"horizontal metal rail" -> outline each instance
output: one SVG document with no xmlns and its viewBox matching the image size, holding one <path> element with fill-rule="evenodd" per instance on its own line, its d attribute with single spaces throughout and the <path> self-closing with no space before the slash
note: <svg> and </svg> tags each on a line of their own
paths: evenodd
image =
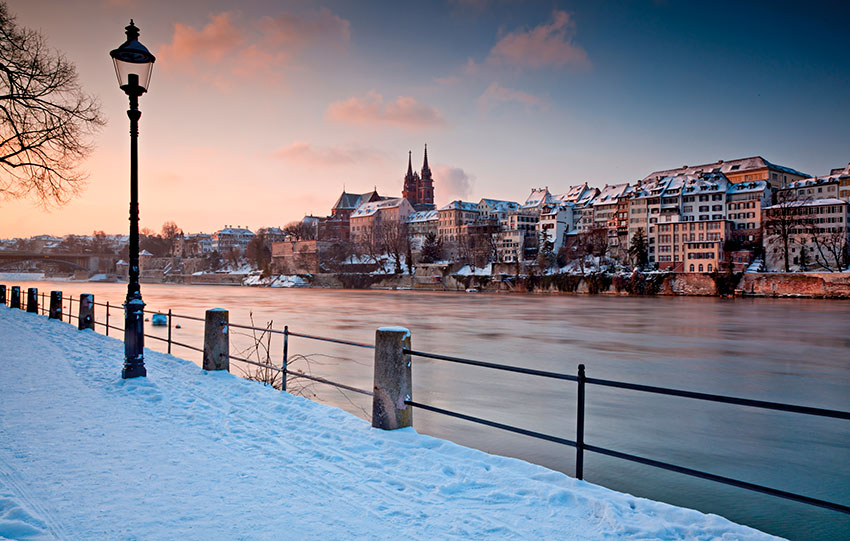
<svg viewBox="0 0 850 541">
<path fill-rule="evenodd" d="M 453 417 L 503 430 L 528 436 L 535 438 L 573 447 L 577 446 L 576 442 L 571 440 L 539 432 L 529 430 L 485 419 L 464 414 L 409 400 L 405 400 L 405 404 L 418 408 Z"/>
<path fill-rule="evenodd" d="M 326 342 L 352 346 L 367 349 L 375 349 L 374 344 L 368 344 L 345 340 L 328 338 L 288 331 L 288 335 L 290 336 Z"/>
<path fill-rule="evenodd" d="M 263 368 L 266 368 L 278 372 L 284 371 L 280 368 L 270 364 L 266 364 L 254 361 L 236 356 L 232 355 L 226 355 L 227 358 L 250 364 Z"/>
<path fill-rule="evenodd" d="M 206 319 L 193 316 L 189 316 L 174 314 L 172 312 L 172 318 L 178 318 L 197 321 L 204 322 L 206 321 L 204 320 Z"/>
<path fill-rule="evenodd" d="M 203 353 L 203 349 L 193 346 L 185 344 L 173 340 L 172 339 L 171 344 L 199 352 Z"/>
<path fill-rule="evenodd" d="M 340 388 L 364 395 L 369 396 L 373 396 L 372 392 L 364 390 L 343 384 L 337 383 L 320 377 L 309 375 L 299 372 L 288 371 L 287 374 L 294 377 L 303 378 Z"/>
<path fill-rule="evenodd" d="M 675 389 L 623 382 L 587 377 L 585 380 L 587 384 L 591 384 L 651 393 L 689 398 L 713 402 L 733 404 L 766 409 L 850 420 L 850 412 L 811 407 L 756 400 Z"/>
<path fill-rule="evenodd" d="M 725 484 L 778 497 L 845 513 L 850 515 L 850 506 L 843 505 L 765 486 L 705 472 L 638 456 L 584 443 L 584 450 L 646 465 Z"/>
<path fill-rule="evenodd" d="M 468 359 L 412 350 L 404 348 L 403 353 L 415 356 L 464 364 L 511 372 L 569 381 L 578 381 L 577 376 L 573 375 L 540 370 L 499 364 L 476 360 Z"/>
<path fill-rule="evenodd" d="M 266 327 L 257 327 L 227 322 L 220 325 L 226 325 L 230 327 L 241 329 L 272 333 L 313 340 L 352 346 L 368 349 L 375 349 L 374 344 L 369 344 L 346 340 L 323 337 L 293 332 L 286 329 L 282 331 Z"/>
<path fill-rule="evenodd" d="M 249 330 L 253 330 L 265 332 L 269 332 L 275 334 L 285 334 L 285 332 L 281 331 L 268 327 L 263 328 L 259 327 L 250 326 L 227 322 L 228 323 L 221 322 L 222 326 L 226 325 L 230 327 Z"/>
</svg>

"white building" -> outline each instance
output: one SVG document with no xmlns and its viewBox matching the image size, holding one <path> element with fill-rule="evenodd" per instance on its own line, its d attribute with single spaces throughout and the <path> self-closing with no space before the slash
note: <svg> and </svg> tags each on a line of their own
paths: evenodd
<svg viewBox="0 0 850 541">
<path fill-rule="evenodd" d="M 235 227 L 229 225 L 224 228 L 212 234 L 211 241 L 213 250 L 222 254 L 232 250 L 244 250 L 256 234 L 246 228 L 242 228 L 238 225 Z"/>
</svg>

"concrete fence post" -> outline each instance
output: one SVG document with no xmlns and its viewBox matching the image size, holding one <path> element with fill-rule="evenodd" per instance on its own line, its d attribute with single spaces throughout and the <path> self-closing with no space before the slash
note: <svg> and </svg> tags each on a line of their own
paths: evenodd
<svg viewBox="0 0 850 541">
<path fill-rule="evenodd" d="M 0 303 L 4 304 L 5 305 L 7 301 L 6 298 L 6 285 L 0 285 Z"/>
<path fill-rule="evenodd" d="M 29 313 L 38 313 L 38 293 L 37 288 L 28 288 L 27 295 L 27 302 L 26 311 Z"/>
<path fill-rule="evenodd" d="M 49 319 L 55 319 L 62 320 L 62 291 L 54 291 L 56 290 L 50 292 L 50 298 Z"/>
<path fill-rule="evenodd" d="M 412 426 L 412 407 L 405 404 L 405 400 L 412 400 L 412 387 L 411 356 L 403 352 L 404 348 L 410 349 L 411 335 L 408 329 L 401 327 L 383 327 L 376 331 L 372 420 L 372 427 L 389 430 Z"/>
<path fill-rule="evenodd" d="M 80 295 L 79 307 L 78 328 L 79 330 L 90 329 L 94 330 L 94 295 L 85 293 Z"/>
<path fill-rule="evenodd" d="M 12 286 L 11 290 L 10 301 L 10 308 L 14 308 L 21 309 L 20 286 Z"/>
<path fill-rule="evenodd" d="M 209 371 L 222 370 L 229 370 L 229 311 L 219 308 L 206 310 L 205 320 L 203 363 L 202 368 Z"/>
</svg>

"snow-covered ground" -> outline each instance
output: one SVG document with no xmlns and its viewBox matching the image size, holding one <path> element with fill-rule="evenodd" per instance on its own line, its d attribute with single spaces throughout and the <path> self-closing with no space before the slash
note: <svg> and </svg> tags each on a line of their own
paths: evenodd
<svg viewBox="0 0 850 541">
<path fill-rule="evenodd" d="M 200 539 L 503 539 L 772 539 L 767 535 L 721 518 L 608 490 L 520 460 L 495 456 L 416 433 L 412 428 L 384 433 L 348 413 L 223 373 L 207 373 L 189 361 L 146 350 L 147 378 L 121 380 L 122 342 L 56 321 L 0 306 L 0 539 Z"/>
</svg>

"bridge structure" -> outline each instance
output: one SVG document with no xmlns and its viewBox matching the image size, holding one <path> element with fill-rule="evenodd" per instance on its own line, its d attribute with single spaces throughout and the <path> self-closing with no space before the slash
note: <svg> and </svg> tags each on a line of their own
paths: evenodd
<svg viewBox="0 0 850 541">
<path fill-rule="evenodd" d="M 74 253 L 56 252 L 5 251 L 0 251 L 0 271 L 5 270 L 23 263 L 51 263 L 68 268 L 70 270 L 83 270 L 91 273 L 104 272 L 114 272 L 115 263 L 121 258 L 113 254 Z"/>
</svg>

